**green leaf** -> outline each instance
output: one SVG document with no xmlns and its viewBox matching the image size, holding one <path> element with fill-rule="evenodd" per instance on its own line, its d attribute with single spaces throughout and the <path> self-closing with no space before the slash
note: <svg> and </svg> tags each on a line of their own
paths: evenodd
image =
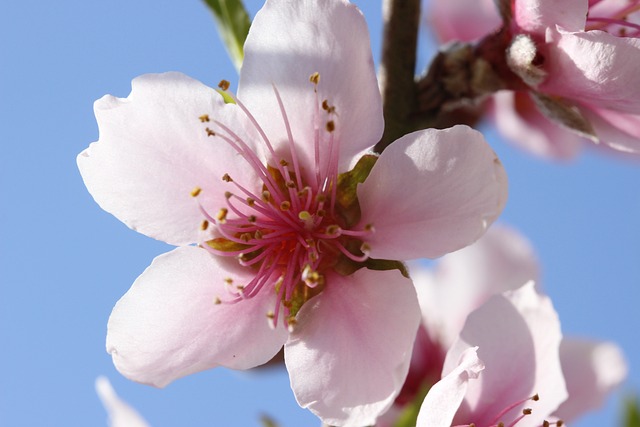
<svg viewBox="0 0 640 427">
<path fill-rule="evenodd" d="M 640 427 L 640 405 L 637 399 L 638 398 L 628 397 L 625 402 L 624 407 L 624 412 L 623 427 Z"/>
<path fill-rule="evenodd" d="M 243 48 L 251 23 L 249 16 L 241 0 L 203 0 L 212 12 L 216 21 L 218 30 L 232 61 L 238 72 L 242 64 L 244 55 Z"/>
</svg>

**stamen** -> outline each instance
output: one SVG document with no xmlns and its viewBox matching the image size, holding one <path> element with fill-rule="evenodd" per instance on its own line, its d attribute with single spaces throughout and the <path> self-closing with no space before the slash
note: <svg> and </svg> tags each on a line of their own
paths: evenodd
<svg viewBox="0 0 640 427">
<path fill-rule="evenodd" d="M 199 187 L 195 187 L 190 193 L 190 194 L 192 197 L 196 197 L 201 193 L 202 189 Z"/>
<path fill-rule="evenodd" d="M 218 85 L 218 86 L 221 90 L 226 91 L 228 90 L 230 86 L 230 82 L 226 80 L 221 80 Z"/>
<path fill-rule="evenodd" d="M 318 85 L 320 79 L 320 75 L 318 72 L 314 72 L 310 77 L 309 79 L 311 83 L 315 84 L 313 85 Z"/>
<path fill-rule="evenodd" d="M 206 114 L 199 116 L 199 120 L 203 123 L 211 121 L 210 120 L 209 116 Z"/>
</svg>

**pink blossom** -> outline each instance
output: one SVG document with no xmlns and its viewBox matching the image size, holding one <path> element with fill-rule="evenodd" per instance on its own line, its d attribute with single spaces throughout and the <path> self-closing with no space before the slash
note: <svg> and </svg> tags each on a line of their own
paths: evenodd
<svg viewBox="0 0 640 427">
<path fill-rule="evenodd" d="M 287 1 L 270 0 L 256 16 L 246 43 L 237 97 L 220 84 L 234 103 L 227 103 L 212 89 L 179 73 L 141 76 L 133 81 L 131 94 L 125 99 L 105 96 L 94 104 L 101 138 L 78 156 L 79 167 L 87 188 L 100 206 L 143 234 L 180 247 L 156 258 L 116 305 L 108 323 L 107 348 L 118 370 L 130 379 L 161 387 L 180 377 L 217 366 L 246 370 L 269 361 L 284 345 L 285 361 L 297 401 L 331 425 L 373 425 L 377 416 L 391 405 L 405 378 L 420 314 L 415 291 L 396 260 L 440 256 L 475 241 L 502 211 L 506 197 L 506 178 L 502 166 L 479 133 L 461 125 L 444 131 L 429 130 L 409 134 L 396 141 L 379 156 L 364 155 L 382 137 L 382 110 L 365 21 L 359 11 L 344 0 Z"/>
<path fill-rule="evenodd" d="M 640 27 L 637 20 L 640 1 L 603 0 L 599 1 L 575 0 L 560 2 L 548 0 L 512 0 L 514 16 L 511 29 L 516 35 L 507 55 L 513 70 L 537 92 L 556 102 L 551 109 L 549 101 L 543 103 L 547 115 L 597 142 L 603 142 L 615 150 L 636 154 L 640 153 L 640 105 L 639 101 L 640 76 L 637 72 L 640 58 Z M 577 117 L 585 123 L 576 123 Z"/>
<path fill-rule="evenodd" d="M 459 251 L 447 255 L 440 260 L 433 271 L 415 264 L 411 270 L 423 313 L 423 330 L 427 338 L 421 337 L 416 343 L 407 381 L 392 410 L 392 415 L 385 415 L 383 425 L 391 425 L 391 419 L 399 413 L 405 404 L 415 400 L 425 385 L 433 383 L 433 371 L 442 372 L 445 353 L 458 339 L 470 313 L 482 306 L 493 296 L 518 289 L 521 283 L 538 279 L 539 266 L 533 249 L 528 241 L 514 229 L 501 225 L 494 225 L 478 242 Z M 625 378 L 627 369 L 621 350 L 613 343 L 564 337 L 561 342 L 559 352 L 562 373 L 569 395 L 567 399 L 552 415 L 565 421 L 572 421 L 580 415 L 601 405 L 604 400 Z M 415 354 L 421 351 L 425 354 Z"/>
<path fill-rule="evenodd" d="M 549 299 L 537 293 L 532 282 L 515 291 L 508 291 L 492 297 L 479 308 L 470 314 L 458 338 L 446 354 L 442 380 L 434 385 L 425 398 L 418 416 L 417 427 L 441 427 L 474 425 L 478 427 L 487 427 L 499 425 L 525 427 L 541 426 L 545 420 L 551 419 L 553 413 L 567 396 L 559 355 L 561 336 L 559 320 Z"/>
<path fill-rule="evenodd" d="M 136 410 L 118 396 L 109 381 L 106 377 L 97 377 L 95 385 L 96 391 L 104 407 L 108 414 L 109 422 L 109 427 L 149 427 L 149 425 Z"/>
</svg>

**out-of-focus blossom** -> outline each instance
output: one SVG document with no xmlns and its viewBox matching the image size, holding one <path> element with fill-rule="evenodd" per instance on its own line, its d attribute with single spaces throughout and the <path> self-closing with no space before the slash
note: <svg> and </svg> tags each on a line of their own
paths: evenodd
<svg viewBox="0 0 640 427">
<path fill-rule="evenodd" d="M 385 415 L 382 426 L 393 425 L 393 419 L 400 413 L 407 403 L 414 401 L 426 387 L 434 382 L 442 371 L 444 356 L 458 338 L 470 313 L 477 309 L 495 295 L 518 289 L 522 283 L 539 279 L 539 268 L 535 253 L 529 242 L 515 230 L 502 225 L 494 225 L 478 242 L 466 248 L 442 257 L 433 270 L 413 264 L 411 272 L 418 294 L 423 314 L 423 325 L 417 338 L 409 374 L 403 389 L 390 413 Z M 570 397 L 554 412 L 553 416 L 570 422 L 589 410 L 597 408 L 602 402 L 626 377 L 627 367 L 621 350 L 613 343 L 563 337 L 558 354 L 562 365 L 562 373 Z"/>
<path fill-rule="evenodd" d="M 532 88 L 540 106 L 546 115 L 583 135 L 621 151 L 636 154 L 640 153 L 640 75 L 637 71 L 640 61 L 640 27 L 637 23 L 637 12 L 640 8 L 640 1 L 605 0 L 594 2 L 586 0 L 568 0 L 560 3 L 548 0 L 512 0 L 513 12 L 512 28 L 514 38 L 507 55 L 514 71 Z"/>
<path fill-rule="evenodd" d="M 116 393 L 108 379 L 105 377 L 97 377 L 95 385 L 96 391 L 107 413 L 110 427 L 149 427 L 149 425 L 140 415 L 137 411 L 121 399 Z"/>
<path fill-rule="evenodd" d="M 430 0 L 427 6 L 427 23 L 440 42 L 459 41 L 468 42 L 476 40 L 487 35 L 493 31 L 497 31 L 500 27 L 502 22 L 495 5 L 494 0 Z"/>
<path fill-rule="evenodd" d="M 265 363 L 285 345 L 285 361 L 297 401 L 331 425 L 369 425 L 392 404 L 405 378 L 420 314 L 415 291 L 398 260 L 438 256 L 460 248 L 479 238 L 502 210 L 506 197 L 506 178 L 502 166 L 480 134 L 467 127 L 416 132 L 398 139 L 378 157 L 364 154 L 382 137 L 382 110 L 365 21 L 357 9 L 343 0 L 288 1 L 270 0 L 256 16 L 247 40 L 237 97 L 228 91 L 228 81 L 220 86 L 235 102 L 227 104 L 214 90 L 181 74 L 147 75 L 135 79 L 128 99 L 105 96 L 94 105 L 101 138 L 78 156 L 78 164 L 87 188 L 103 208 L 141 233 L 181 247 L 156 258 L 115 307 L 108 324 L 107 348 L 120 372 L 136 381 L 161 386 L 187 374 L 218 366 L 242 370 Z"/>
<path fill-rule="evenodd" d="M 559 355 L 561 339 L 560 323 L 550 300 L 535 291 L 531 281 L 520 289 L 493 296 L 479 308 L 470 314 L 458 338 L 446 354 L 442 380 L 434 385 L 425 398 L 418 416 L 417 427 L 445 427 L 467 425 L 486 427 L 500 425 L 524 427 L 541 426 L 545 420 L 553 420 L 552 414 L 567 396 Z"/>
</svg>

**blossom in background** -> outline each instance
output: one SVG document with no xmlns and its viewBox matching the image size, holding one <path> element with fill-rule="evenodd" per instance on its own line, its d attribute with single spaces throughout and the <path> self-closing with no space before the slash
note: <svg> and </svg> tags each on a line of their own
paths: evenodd
<svg viewBox="0 0 640 427">
<path fill-rule="evenodd" d="M 369 425 L 391 405 L 405 378 L 420 314 L 415 291 L 398 260 L 440 256 L 477 240 L 500 213 L 506 200 L 506 176 L 500 163 L 479 133 L 462 125 L 444 131 L 429 130 L 406 135 L 388 147 L 380 157 L 365 153 L 382 137 L 382 110 L 365 21 L 358 9 L 343 0 L 289 1 L 271 0 L 256 16 L 246 43 L 237 96 L 228 91 L 228 81 L 219 86 L 234 103 L 227 103 L 212 89 L 181 74 L 146 75 L 133 80 L 131 95 L 125 99 L 106 96 L 94 104 L 101 138 L 77 157 L 85 184 L 99 205 L 139 232 L 180 247 L 156 258 L 115 306 L 108 324 L 107 349 L 119 371 L 133 380 L 162 387 L 179 377 L 217 366 L 243 370 L 268 362 L 282 347 L 296 400 L 331 425 Z"/>
<path fill-rule="evenodd" d="M 97 378 L 95 383 L 96 391 L 104 407 L 108 414 L 109 423 L 109 427 L 149 427 L 149 424 L 140 416 L 138 412 L 125 402 L 120 399 L 107 378 L 102 376 Z"/>
<path fill-rule="evenodd" d="M 640 84 L 640 76 L 635 72 L 640 56 L 639 2 L 635 0 L 571 0 L 560 4 L 549 0 L 502 0 L 502 8 L 513 10 L 513 17 L 506 25 L 512 41 L 505 58 L 512 70 L 521 77 L 525 85 L 512 92 L 501 93 L 492 98 L 491 116 L 499 131 L 513 143 L 536 155 L 564 159 L 574 156 L 585 141 L 590 139 L 616 151 L 631 154 L 640 154 L 640 106 L 636 92 Z M 484 2 L 459 0 L 451 4 L 435 1 L 430 12 L 440 23 L 433 26 L 441 41 L 453 40 L 471 41 L 496 30 L 497 9 L 491 11 Z"/>
<path fill-rule="evenodd" d="M 442 380 L 434 385 L 424 399 L 417 421 L 417 427 L 445 427 L 467 425 L 486 427 L 499 425 L 525 427 L 541 426 L 546 421 L 553 421 L 552 412 L 568 397 L 559 356 L 561 337 L 560 324 L 550 299 L 535 292 L 533 281 L 528 284 L 516 290 L 493 296 L 479 308 L 470 314 L 457 339 L 447 353 L 443 370 Z"/>
<path fill-rule="evenodd" d="M 513 19 L 511 24 L 514 40 L 507 54 L 507 61 L 511 67 L 533 90 L 531 94 L 546 115 L 598 142 L 602 142 L 614 149 L 633 154 L 640 154 L 640 105 L 638 94 L 640 79 L 637 69 L 640 58 L 640 27 L 634 20 L 640 7 L 640 1 L 604 0 L 600 1 L 574 0 L 563 2 L 561 6 L 549 0 L 513 0 Z"/>
<path fill-rule="evenodd" d="M 423 314 L 422 332 L 426 335 L 417 339 L 410 369 L 405 386 L 389 414 L 385 416 L 383 426 L 392 425 L 391 420 L 399 414 L 407 403 L 415 401 L 425 387 L 440 378 L 446 353 L 457 340 L 470 313 L 485 304 L 492 296 L 514 291 L 529 280 L 539 281 L 539 266 L 533 249 L 528 241 L 516 231 L 503 225 L 494 225 L 478 242 L 466 248 L 443 257 L 433 270 L 417 265 L 412 266 L 411 273 L 419 298 Z M 626 363 L 620 349 L 613 343 L 567 337 L 563 337 L 558 351 L 564 379 L 569 395 L 567 400 L 553 413 L 554 417 L 568 421 L 572 421 L 584 413 L 599 407 L 609 394 L 624 381 L 627 371 Z"/>
</svg>

